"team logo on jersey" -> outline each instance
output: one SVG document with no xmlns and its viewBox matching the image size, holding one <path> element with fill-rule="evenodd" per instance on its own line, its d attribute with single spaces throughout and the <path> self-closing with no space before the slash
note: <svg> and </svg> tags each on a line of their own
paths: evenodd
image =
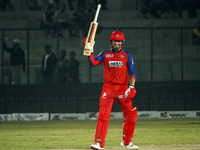
<svg viewBox="0 0 200 150">
<path fill-rule="evenodd" d="M 120 55 L 121 58 L 124 58 L 124 55 Z"/>
<path fill-rule="evenodd" d="M 114 57 L 114 54 L 106 54 L 106 58 L 110 58 Z"/>
<path fill-rule="evenodd" d="M 102 96 L 102 98 L 106 98 L 107 95 L 105 91 Z"/>
<path fill-rule="evenodd" d="M 119 61 L 109 61 L 109 67 L 123 67 L 123 62 Z"/>
</svg>

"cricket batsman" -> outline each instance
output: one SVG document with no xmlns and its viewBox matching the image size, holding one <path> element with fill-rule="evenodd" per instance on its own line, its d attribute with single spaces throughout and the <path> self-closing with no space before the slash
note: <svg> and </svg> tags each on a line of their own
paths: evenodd
<svg viewBox="0 0 200 150">
<path fill-rule="evenodd" d="M 136 89 L 134 88 L 135 84 L 136 77 L 135 73 L 135 69 L 132 55 L 128 52 L 122 49 L 122 47 L 125 40 L 122 32 L 118 31 L 114 31 L 111 35 L 110 40 L 112 48 L 109 50 L 105 50 L 100 53 L 96 58 L 92 52 L 90 56 L 88 56 L 89 60 L 91 66 L 96 66 L 104 62 L 104 83 L 101 94 L 99 104 L 99 112 L 94 143 L 90 147 L 91 149 L 100 150 L 104 150 L 105 140 L 107 132 L 110 114 L 111 114 L 111 110 L 115 99 L 118 101 L 122 109 L 125 118 L 123 122 L 123 137 L 121 142 L 121 146 L 130 149 L 136 150 L 140 147 L 133 145 L 132 140 L 135 127 L 137 119 L 137 108 L 132 106 L 132 99 L 136 94 Z"/>
</svg>

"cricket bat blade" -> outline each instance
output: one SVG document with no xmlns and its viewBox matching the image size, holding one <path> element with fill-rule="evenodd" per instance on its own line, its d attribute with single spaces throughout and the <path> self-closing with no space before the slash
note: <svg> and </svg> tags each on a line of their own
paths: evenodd
<svg viewBox="0 0 200 150">
<path fill-rule="evenodd" d="M 101 6 L 102 5 L 98 4 L 97 9 L 94 20 L 95 21 L 91 22 L 87 37 L 85 44 L 83 55 L 88 56 L 90 56 L 93 51 L 94 41 L 94 37 L 95 39 L 96 32 L 98 25 L 97 20 Z"/>
</svg>

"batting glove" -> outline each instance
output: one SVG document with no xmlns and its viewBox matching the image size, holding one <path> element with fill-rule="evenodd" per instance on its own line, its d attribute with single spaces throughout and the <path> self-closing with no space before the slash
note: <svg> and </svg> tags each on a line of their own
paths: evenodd
<svg viewBox="0 0 200 150">
<path fill-rule="evenodd" d="M 136 90 L 133 85 L 130 85 L 128 89 L 126 90 L 125 94 L 129 95 L 128 96 L 127 98 L 131 98 L 131 99 L 135 97 L 136 94 Z"/>
<path fill-rule="evenodd" d="M 95 42 L 96 41 L 94 41 L 92 46 L 91 53 L 95 52 L 94 51 L 93 49 Z M 85 46 L 87 37 L 85 37 L 83 41 L 83 45 Z"/>
<path fill-rule="evenodd" d="M 136 90 L 133 85 L 130 85 L 128 89 L 126 91 L 124 95 L 117 96 L 120 98 L 122 98 L 129 99 L 127 98 L 131 99 L 134 98 L 136 94 Z"/>
</svg>

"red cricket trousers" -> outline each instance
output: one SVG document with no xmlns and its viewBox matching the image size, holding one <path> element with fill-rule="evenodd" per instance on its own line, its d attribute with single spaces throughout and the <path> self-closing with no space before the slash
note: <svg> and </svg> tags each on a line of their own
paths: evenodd
<svg viewBox="0 0 200 150">
<path fill-rule="evenodd" d="M 101 147 L 104 147 L 105 143 L 105 140 L 107 132 L 108 127 L 109 119 L 114 101 L 116 99 L 120 105 L 122 109 L 124 117 L 126 118 L 129 113 L 133 108 L 132 101 L 131 99 L 120 98 L 120 95 L 124 95 L 125 91 L 128 89 L 128 85 L 113 84 L 105 83 L 102 89 L 102 91 L 99 104 L 99 112 L 97 124 L 96 128 L 95 141 L 100 143 Z M 126 120 L 127 119 L 123 120 L 126 121 Z M 134 127 L 135 129 L 135 124 Z M 130 140 L 128 141 L 130 142 Z"/>
</svg>

